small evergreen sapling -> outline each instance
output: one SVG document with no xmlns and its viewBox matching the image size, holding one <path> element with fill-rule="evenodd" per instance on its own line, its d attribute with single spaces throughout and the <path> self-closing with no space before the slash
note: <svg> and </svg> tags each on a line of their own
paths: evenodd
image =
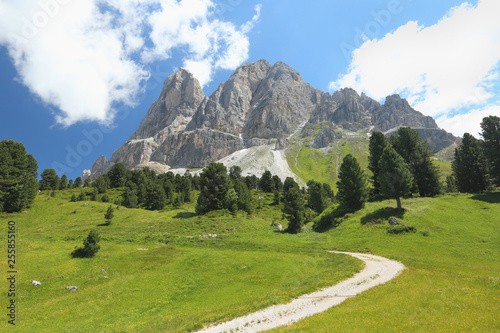
<svg viewBox="0 0 500 333">
<path fill-rule="evenodd" d="M 104 215 L 106 222 L 107 225 L 110 225 L 114 216 L 114 210 L 111 204 L 107 210 L 107 211 Z"/>
</svg>

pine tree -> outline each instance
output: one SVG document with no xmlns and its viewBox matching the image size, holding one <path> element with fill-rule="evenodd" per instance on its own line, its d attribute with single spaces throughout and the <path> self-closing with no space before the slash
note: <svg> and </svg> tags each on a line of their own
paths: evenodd
<svg viewBox="0 0 500 333">
<path fill-rule="evenodd" d="M 180 192 L 184 202 L 191 202 L 191 182 L 189 178 L 185 176 L 181 178 L 180 185 Z"/>
<path fill-rule="evenodd" d="M 456 180 L 457 187 L 460 192 L 464 192 L 475 193 L 484 191 L 489 187 L 488 172 L 482 151 L 480 141 L 468 133 L 465 133 L 460 146 L 455 149 L 454 161 L 452 165 L 453 170 Z"/>
<path fill-rule="evenodd" d="M 233 180 L 240 179 L 241 177 L 242 170 L 241 167 L 237 166 L 231 166 L 230 170 L 229 171 L 229 175 Z"/>
<path fill-rule="evenodd" d="M 126 181 L 126 170 L 125 166 L 121 163 L 115 163 L 110 169 L 107 174 L 109 179 L 110 184 L 110 188 L 118 188 L 124 186 L 124 185 Z"/>
<path fill-rule="evenodd" d="M 321 183 L 312 180 L 307 183 L 309 196 L 308 205 L 309 207 L 319 214 L 326 208 L 327 204 L 327 200 L 325 191 Z"/>
<path fill-rule="evenodd" d="M 500 186 L 500 117 L 494 116 L 484 117 L 481 123 L 483 142 L 483 151 L 484 155 L 488 162 L 490 174 L 494 181 L 497 186 Z"/>
<path fill-rule="evenodd" d="M 228 174 L 225 166 L 221 163 L 210 163 L 203 171 L 200 176 L 200 192 L 196 207 L 196 212 L 199 214 L 204 214 L 210 211 L 222 209 L 224 208 L 224 203 L 227 193 L 232 186 L 231 180 Z"/>
<path fill-rule="evenodd" d="M 407 166 L 413 177 L 413 181 L 412 192 L 418 192 L 421 197 L 434 196 L 440 193 L 441 189 L 439 169 L 432 161 L 432 153 L 427 144 L 423 143 L 417 132 L 409 127 L 399 127 L 397 137 L 391 137 L 391 143 L 398 154 L 402 156 Z"/>
<path fill-rule="evenodd" d="M 368 161 L 369 159 L 368 169 L 373 173 L 372 182 L 373 185 L 372 196 L 377 198 L 380 194 L 380 185 L 378 181 L 380 170 L 379 162 L 385 148 L 389 145 L 383 133 L 377 131 L 372 133 L 369 143 L 369 154 Z"/>
<path fill-rule="evenodd" d="M 251 204 L 252 199 L 252 195 L 250 190 L 247 188 L 246 184 L 239 179 L 238 179 L 234 181 L 234 190 L 235 190 L 238 197 L 238 209 L 241 210 L 245 211 L 249 214 L 253 213 L 253 208 Z"/>
<path fill-rule="evenodd" d="M 59 189 L 61 190 L 65 190 L 68 186 L 67 180 L 67 176 L 65 175 L 63 175 L 60 180 Z"/>
<path fill-rule="evenodd" d="M 273 193 L 275 189 L 275 183 L 273 179 L 273 177 L 270 171 L 266 170 L 265 171 L 260 180 L 259 185 L 260 189 L 265 192 L 268 193 Z"/>
<path fill-rule="evenodd" d="M 114 210 L 112 206 L 110 205 L 107 210 L 105 214 L 104 215 L 105 220 L 107 225 L 110 225 L 114 216 Z"/>
<path fill-rule="evenodd" d="M 392 147 L 388 146 L 382 155 L 380 161 L 380 171 L 378 180 L 380 185 L 381 193 L 384 197 L 396 199 L 397 203 L 397 208 L 401 210 L 402 209 L 401 198 L 409 194 L 412 186 L 412 176 L 406 165 L 404 160 Z"/>
<path fill-rule="evenodd" d="M 74 188 L 80 188 L 82 185 L 82 179 L 81 177 L 77 177 L 74 182 Z"/>
<path fill-rule="evenodd" d="M 145 199 L 143 203 L 145 208 L 149 210 L 159 210 L 163 209 L 166 203 L 166 196 L 163 187 L 157 182 L 153 182 L 148 180 L 145 191 Z"/>
<path fill-rule="evenodd" d="M 452 175 L 448 175 L 446 178 L 446 187 L 445 189 L 447 193 L 453 193 L 457 192 L 457 189 L 455 177 Z"/>
<path fill-rule="evenodd" d="M 46 169 L 42 172 L 41 177 L 41 179 L 39 183 L 40 190 L 58 190 L 59 186 L 60 180 L 55 170 L 53 169 Z"/>
<path fill-rule="evenodd" d="M 84 241 L 83 244 L 83 248 L 78 248 L 74 250 L 71 254 L 74 258 L 87 258 L 92 257 L 99 251 L 100 247 L 98 244 L 100 240 L 100 236 L 96 230 L 91 230 L 93 231 L 90 231 L 87 237 Z"/>
<path fill-rule="evenodd" d="M 285 196 L 283 212 L 286 218 L 289 222 L 288 226 L 286 231 L 293 234 L 300 233 L 305 220 L 305 214 L 304 199 L 302 194 L 300 190 L 296 187 L 292 187 L 286 192 Z"/>
<path fill-rule="evenodd" d="M 337 196 L 340 202 L 340 204 L 348 210 L 356 210 L 362 208 L 368 198 L 369 190 L 368 190 L 366 177 L 360 167 L 355 157 L 353 157 L 350 153 L 343 158 L 343 161 L 340 167 L 339 180 L 337 183 L 338 192 Z"/>
</svg>

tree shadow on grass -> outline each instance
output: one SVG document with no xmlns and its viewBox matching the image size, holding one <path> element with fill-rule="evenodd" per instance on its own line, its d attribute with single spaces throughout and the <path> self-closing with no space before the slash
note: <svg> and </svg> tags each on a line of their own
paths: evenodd
<svg viewBox="0 0 500 333">
<path fill-rule="evenodd" d="M 332 210 L 327 212 L 323 212 L 314 222 L 313 228 L 315 232 L 323 233 L 335 228 L 339 226 L 345 219 L 347 214 L 355 212 L 355 210 L 345 208 L 339 205 Z"/>
<path fill-rule="evenodd" d="M 174 218 L 178 219 L 179 218 L 189 218 L 197 216 L 198 215 L 194 212 L 179 212 L 178 214 L 173 217 Z"/>
<path fill-rule="evenodd" d="M 491 192 L 493 193 L 476 194 L 471 197 L 471 199 L 485 202 L 490 203 L 500 203 L 500 192 Z"/>
<path fill-rule="evenodd" d="M 403 208 L 402 210 L 395 208 L 389 207 L 385 207 L 368 214 L 361 218 L 361 224 L 364 225 L 368 223 L 378 224 L 382 220 L 387 221 L 390 217 L 403 218 L 405 211 Z"/>
</svg>

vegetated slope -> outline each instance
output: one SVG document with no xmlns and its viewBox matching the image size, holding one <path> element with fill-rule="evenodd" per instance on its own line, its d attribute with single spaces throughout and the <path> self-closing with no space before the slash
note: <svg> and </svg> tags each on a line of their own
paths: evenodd
<svg viewBox="0 0 500 333">
<path fill-rule="evenodd" d="M 187 204 L 176 210 L 170 205 L 161 211 L 120 208 L 115 211 L 112 224 L 104 226 L 104 214 L 110 204 L 95 202 L 69 202 L 70 196 L 80 189 L 56 191 L 56 197 L 51 197 L 48 191 L 38 195 L 32 208 L 25 213 L 0 215 L 1 221 L 17 221 L 17 313 L 16 332 L 184 332 L 198 329 L 214 321 L 230 319 L 278 303 L 287 302 L 301 295 L 336 283 L 351 276 L 362 268 L 360 263 L 353 259 L 316 250 L 298 250 L 291 247 L 261 245 L 237 238 L 242 235 L 263 232 L 274 234 L 268 219 L 278 218 L 282 213 L 269 205 L 271 198 L 265 197 L 264 207 L 251 216 L 241 214 L 234 216 L 220 212 L 199 217 L 194 214 L 194 204 Z M 69 255 L 75 246 L 81 246 L 84 238 L 91 229 L 97 229 L 101 237 L 101 248 L 93 259 L 74 259 Z M 0 322 L 0 331 L 5 332 L 11 329 L 5 320 Z M 121 191 L 113 190 L 107 193 L 112 199 L 117 198 Z M 1 293 L 0 300 L 2 304 L 8 304 L 7 293 Z M 67 286 L 78 286 L 75 292 L 65 290 Z M 3 245 L 7 244 L 5 232 L 0 238 Z M 32 286 L 32 280 L 40 281 L 42 286 Z"/>
<path fill-rule="evenodd" d="M 500 330 L 497 313 L 500 303 L 500 232 L 497 225 L 500 212 L 500 193 L 477 195 L 451 195 L 435 198 L 403 199 L 404 216 L 386 207 L 395 207 L 394 200 L 369 203 L 361 210 L 345 217 L 337 227 L 322 233 L 313 232 L 308 225 L 305 232 L 295 235 L 279 233 L 269 224 L 281 222 L 285 226 L 279 206 L 271 206 L 272 196 L 264 194 L 263 207 L 250 216 L 243 214 L 234 216 L 218 212 L 201 217 L 195 216 L 192 203 L 175 210 L 170 206 L 159 212 L 119 208 L 111 225 L 98 227 L 109 204 L 91 202 L 85 207 L 82 202 L 70 203 L 69 198 L 75 190 L 57 191 L 56 199 L 46 193 L 39 195 L 29 213 L 0 215 L 1 221 L 16 220 L 18 228 L 19 270 L 18 291 L 19 332 L 97 331 L 178 332 L 197 329 L 212 322 L 222 322 L 276 302 L 286 302 L 299 295 L 336 282 L 360 268 L 345 256 L 333 256 L 324 249 L 376 254 L 402 262 L 407 268 L 397 279 L 348 300 L 339 306 L 277 331 L 318 332 L 457 331 L 495 332 Z M 94 259 L 70 259 L 69 254 L 94 227 L 102 234 L 101 249 Z M 390 234 L 387 220 L 394 215 L 405 225 L 417 228 L 415 233 Z M 79 287 L 75 293 L 63 289 L 71 284 Z M 42 286 L 32 287 L 31 280 L 41 280 Z M 218 237 L 206 239 L 198 236 L 216 233 Z M 7 303 L 6 293 L 1 293 L 0 302 Z M 7 322 L 1 321 L 0 330 L 6 331 Z M 5 233 L 0 240 L 5 245 Z"/>
</svg>

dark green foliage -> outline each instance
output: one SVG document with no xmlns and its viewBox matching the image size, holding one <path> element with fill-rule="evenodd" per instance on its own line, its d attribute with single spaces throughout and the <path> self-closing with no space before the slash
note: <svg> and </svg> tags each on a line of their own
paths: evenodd
<svg viewBox="0 0 500 333">
<path fill-rule="evenodd" d="M 388 146 L 382 155 L 380 161 L 380 172 L 378 181 L 380 185 L 381 193 L 384 197 L 396 199 L 398 209 L 402 209 L 401 202 L 401 198 L 409 194 L 413 183 L 412 176 L 406 165 L 405 161 L 403 159 L 392 147 Z"/>
<path fill-rule="evenodd" d="M 295 187 L 291 187 L 285 194 L 284 201 L 285 205 L 283 211 L 285 217 L 289 222 L 288 226 L 286 230 L 289 233 L 296 234 L 301 232 L 305 219 L 305 208 L 303 195 L 299 189 Z"/>
<path fill-rule="evenodd" d="M 51 197 L 56 197 L 56 192 L 54 191 L 53 190 L 50 194 Z"/>
<path fill-rule="evenodd" d="M 71 178 L 68 182 L 68 188 L 70 188 L 70 189 L 74 187 L 74 184 L 72 179 Z"/>
<path fill-rule="evenodd" d="M 145 199 L 143 203 L 144 207 L 149 210 L 159 210 L 163 209 L 166 203 L 166 196 L 163 187 L 160 183 L 156 182 L 148 181 L 146 188 L 145 195 Z"/>
<path fill-rule="evenodd" d="M 191 187 L 192 187 L 190 179 L 188 177 L 184 176 L 185 177 L 181 177 L 180 184 L 180 193 L 184 202 L 191 202 Z"/>
<path fill-rule="evenodd" d="M 232 188 L 227 191 L 226 196 L 224 202 L 224 207 L 229 210 L 233 214 L 237 212 L 238 208 L 238 196 L 234 188 Z"/>
<path fill-rule="evenodd" d="M 323 187 L 321 183 L 312 180 L 307 183 L 309 196 L 308 205 L 311 209 L 313 209 L 318 215 L 326 208 L 328 200 L 327 201 L 327 196 Z"/>
<path fill-rule="evenodd" d="M 288 176 L 285 180 L 283 187 L 283 192 L 286 193 L 292 188 L 294 188 L 299 189 L 299 185 L 297 184 L 293 178 L 289 177 Z"/>
<path fill-rule="evenodd" d="M 377 131 L 372 133 L 369 143 L 369 153 L 368 162 L 369 160 L 368 169 L 373 173 L 373 177 L 371 179 L 373 186 L 372 193 L 372 197 L 376 197 L 380 196 L 380 185 L 378 181 L 379 173 L 380 173 L 379 162 L 384 150 L 388 145 L 388 143 L 383 133 Z"/>
<path fill-rule="evenodd" d="M 343 161 L 340 167 L 339 178 L 337 185 L 338 190 L 337 197 L 341 205 L 350 210 L 356 210 L 362 208 L 364 204 L 368 199 L 369 191 L 367 184 L 367 180 L 356 159 L 350 153 L 343 158 Z"/>
<path fill-rule="evenodd" d="M 233 180 L 240 179 L 241 177 L 242 170 L 241 167 L 237 166 L 232 166 L 229 171 L 229 175 Z"/>
<path fill-rule="evenodd" d="M 98 244 L 100 240 L 100 236 L 96 230 L 91 230 L 93 231 L 90 231 L 87 237 L 84 241 L 83 244 L 83 248 L 81 247 L 74 250 L 71 254 L 73 258 L 88 258 L 92 257 L 97 253 L 100 248 Z"/>
<path fill-rule="evenodd" d="M 273 177 L 270 171 L 266 170 L 262 176 L 259 182 L 259 188 L 263 191 L 267 193 L 273 193 L 275 189 L 275 183 L 273 179 Z"/>
<path fill-rule="evenodd" d="M 181 207 L 184 203 L 183 196 L 181 194 L 175 193 L 172 200 L 172 205 L 177 208 Z"/>
<path fill-rule="evenodd" d="M 104 194 L 101 198 L 101 202 L 106 203 L 110 202 L 110 199 L 108 195 L 106 194 Z"/>
<path fill-rule="evenodd" d="M 114 216 L 114 210 L 112 206 L 110 205 L 107 210 L 105 214 L 104 215 L 105 220 L 107 225 L 110 225 Z"/>
<path fill-rule="evenodd" d="M 275 205 L 279 205 L 281 200 L 280 197 L 280 193 L 277 189 L 274 193 L 274 197 L 273 204 Z"/>
<path fill-rule="evenodd" d="M 91 186 L 91 182 L 92 182 L 90 178 L 86 178 L 84 182 L 83 186 L 86 188 Z"/>
<path fill-rule="evenodd" d="M 238 209 L 241 210 L 245 211 L 250 214 L 253 212 L 253 208 L 251 204 L 252 200 L 252 196 L 251 192 L 247 187 L 245 183 L 238 179 L 234 181 L 234 189 L 238 197 Z"/>
<path fill-rule="evenodd" d="M 324 192 L 329 199 L 332 200 L 334 199 L 334 194 L 333 190 L 332 190 L 330 185 L 326 183 L 323 183 L 323 188 Z"/>
<path fill-rule="evenodd" d="M 108 172 L 107 175 L 109 179 L 110 188 L 118 188 L 124 186 L 124 185 L 126 181 L 126 171 L 125 166 L 121 163 L 115 163 Z"/>
<path fill-rule="evenodd" d="M 200 188 L 200 177 L 196 173 L 192 178 L 191 180 L 192 184 L 192 190 L 199 190 Z"/>
<path fill-rule="evenodd" d="M 408 226 L 403 224 L 397 224 L 399 225 L 392 226 L 387 229 L 387 233 L 392 234 L 412 233 L 416 233 L 417 231 L 417 229 L 416 228 L 412 226 Z"/>
<path fill-rule="evenodd" d="M 406 163 L 409 170 L 413 176 L 413 181 L 412 192 L 418 192 L 421 197 L 435 196 L 440 193 L 441 189 L 439 169 L 432 161 L 432 153 L 426 143 L 423 143 L 417 132 L 409 127 L 398 128 L 398 137 L 391 137 L 391 142 L 397 153 L 401 155 Z"/>
<path fill-rule="evenodd" d="M 196 207 L 196 212 L 199 214 L 204 214 L 210 211 L 223 209 L 226 196 L 227 193 L 232 186 L 231 180 L 228 174 L 225 166 L 221 163 L 210 163 L 203 171 L 200 176 L 200 188 L 201 188 Z"/>
<path fill-rule="evenodd" d="M 85 193 L 82 191 L 81 191 L 77 199 L 79 201 L 85 201 L 86 197 Z"/>
<path fill-rule="evenodd" d="M 460 192 L 464 192 L 475 193 L 484 191 L 489 188 L 488 171 L 482 151 L 480 141 L 478 140 L 468 133 L 465 133 L 463 137 L 461 145 L 455 149 L 454 161 L 452 167 L 456 181 L 457 187 Z"/>
<path fill-rule="evenodd" d="M 259 180 L 255 175 L 253 175 L 245 177 L 245 184 L 246 184 L 248 189 L 252 190 L 256 190 L 258 188 L 258 184 Z"/>
<path fill-rule="evenodd" d="M 74 182 L 74 188 L 80 188 L 82 185 L 83 184 L 82 179 L 81 177 L 77 177 Z"/>
<path fill-rule="evenodd" d="M 94 187 L 91 192 L 90 191 L 89 197 L 91 201 L 97 201 L 98 192 L 97 188 Z"/>
<path fill-rule="evenodd" d="M 70 199 L 71 202 L 77 202 L 78 200 L 77 196 L 74 194 L 73 194 Z"/>
<path fill-rule="evenodd" d="M 481 123 L 483 142 L 483 151 L 484 155 L 488 162 L 490 174 L 494 181 L 497 186 L 500 186 L 500 117 L 494 116 L 490 116 L 483 119 Z"/>
<path fill-rule="evenodd" d="M 18 212 L 25 208 L 30 207 L 37 194 L 38 188 L 38 183 L 36 179 L 38 175 L 38 163 L 31 154 L 27 154 L 24 145 L 11 140 L 5 140 L 0 142 L 0 211 L 13 212 Z"/>
<path fill-rule="evenodd" d="M 273 178 L 274 183 L 275 191 L 277 191 L 281 192 L 283 189 L 283 182 L 282 182 L 280 177 L 276 175 L 274 175 Z"/>
<path fill-rule="evenodd" d="M 60 180 L 59 189 L 61 190 L 65 190 L 68 186 L 67 176 L 65 175 L 63 175 Z"/>
<path fill-rule="evenodd" d="M 109 187 L 109 180 L 107 176 L 105 175 L 100 175 L 91 185 L 97 189 L 99 194 L 101 194 L 106 193 L 106 192 Z"/>
<path fill-rule="evenodd" d="M 457 189 L 455 177 L 452 175 L 448 175 L 446 179 L 446 186 L 445 191 L 448 193 L 453 193 L 457 192 Z"/>
<path fill-rule="evenodd" d="M 165 178 L 163 178 L 163 186 L 166 196 L 167 199 L 172 200 L 173 200 L 174 187 L 172 183 L 169 179 Z"/>
<path fill-rule="evenodd" d="M 41 179 L 39 183 L 40 190 L 44 191 L 45 190 L 58 190 L 59 186 L 60 180 L 55 170 L 53 169 L 46 169 L 42 172 L 41 177 Z"/>
</svg>

